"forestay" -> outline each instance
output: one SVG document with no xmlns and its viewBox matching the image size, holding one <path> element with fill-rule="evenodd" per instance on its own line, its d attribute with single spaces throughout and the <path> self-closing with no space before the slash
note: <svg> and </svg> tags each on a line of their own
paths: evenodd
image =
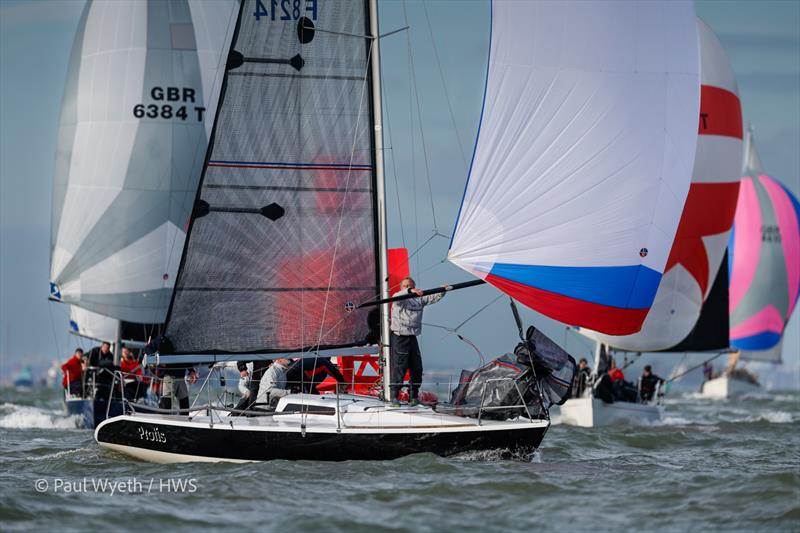
<svg viewBox="0 0 800 533">
<path fill-rule="evenodd" d="M 764 173 L 750 135 L 745 176 L 742 180 L 730 243 L 730 326 L 731 346 L 742 350 L 740 359 L 772 361 L 781 361 L 781 341 L 784 329 L 797 303 L 800 290 L 800 203 L 782 183 Z"/>
<path fill-rule="evenodd" d="M 498 1 L 492 2 L 492 33 L 485 95 L 477 143 L 448 259 L 499 288 L 521 302 L 557 320 L 611 334 L 630 334 L 639 330 L 657 291 L 689 187 L 695 153 L 700 90 L 696 20 L 691 2 L 528 2 Z"/>
<path fill-rule="evenodd" d="M 367 312 L 355 309 L 357 303 L 376 297 L 378 290 L 373 150 L 369 66 L 368 14 L 364 2 L 306 1 L 291 4 L 248 0 L 242 5 L 212 143 L 197 198 L 165 332 L 177 354 L 292 352 L 316 348 L 362 345 L 368 336 Z"/>
<path fill-rule="evenodd" d="M 203 164 L 221 82 L 228 45 L 233 33 L 238 4 L 235 0 L 120 1 L 87 3 L 83 11 L 71 53 L 61 113 L 53 194 L 51 240 L 51 294 L 56 299 L 120 320 L 141 323 L 164 322 L 180 257 L 184 234 Z"/>
<path fill-rule="evenodd" d="M 710 28 L 698 19 L 697 23 L 701 55 L 701 96 L 697 143 L 692 182 L 662 280 L 641 331 L 629 336 L 610 336 L 584 331 L 587 335 L 615 348 L 634 351 L 648 351 L 669 349 L 681 343 L 693 329 L 708 298 L 725 254 L 738 196 L 742 157 L 742 116 L 735 76 L 723 48 Z M 692 350 L 724 349 L 728 347 L 728 333 L 726 328 L 720 335 L 695 335 Z M 718 317 L 715 322 L 725 322 L 727 317 Z M 726 315 L 728 311 L 720 306 L 720 311 Z"/>
</svg>

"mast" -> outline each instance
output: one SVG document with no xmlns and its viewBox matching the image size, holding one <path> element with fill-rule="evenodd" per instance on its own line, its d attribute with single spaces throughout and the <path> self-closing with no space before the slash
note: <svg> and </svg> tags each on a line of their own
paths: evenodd
<svg viewBox="0 0 800 533">
<path fill-rule="evenodd" d="M 114 361 L 114 365 L 119 365 L 121 360 L 121 347 L 122 325 L 122 321 L 117 321 L 116 330 L 113 347 Z"/>
<path fill-rule="evenodd" d="M 595 348 L 594 367 L 592 373 L 596 379 L 599 375 L 599 367 L 601 358 L 601 354 L 603 349 L 603 343 L 598 341 Z"/>
<path fill-rule="evenodd" d="M 388 275 L 387 228 L 382 127 L 381 84 L 379 37 L 378 12 L 377 0 L 369 0 L 369 22 L 370 36 L 372 40 L 370 57 L 371 63 L 371 82 L 374 130 L 373 134 L 374 144 L 374 153 L 377 206 L 379 281 L 380 299 L 389 298 Z M 390 326 L 389 303 L 380 306 L 380 341 L 381 359 L 384 381 L 384 396 L 387 401 L 391 401 L 391 371 L 389 342 L 390 338 Z"/>
</svg>

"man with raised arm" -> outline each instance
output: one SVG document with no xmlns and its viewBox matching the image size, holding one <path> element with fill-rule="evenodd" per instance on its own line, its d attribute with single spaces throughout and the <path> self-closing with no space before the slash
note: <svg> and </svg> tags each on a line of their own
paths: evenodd
<svg viewBox="0 0 800 533">
<path fill-rule="evenodd" d="M 392 302 L 391 319 L 391 397 L 393 406 L 399 407 L 398 395 L 407 369 L 410 373 L 409 406 L 418 406 L 418 394 L 422 379 L 423 367 L 417 336 L 421 334 L 423 310 L 425 306 L 438 302 L 445 296 L 444 292 L 436 294 L 423 296 L 423 291 L 416 288 L 414 280 L 408 276 L 401 281 L 400 289 L 393 297 L 414 293 L 417 297 Z"/>
</svg>

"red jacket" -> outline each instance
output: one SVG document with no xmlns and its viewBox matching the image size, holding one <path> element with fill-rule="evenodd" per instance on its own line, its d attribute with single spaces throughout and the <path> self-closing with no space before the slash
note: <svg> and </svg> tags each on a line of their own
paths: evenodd
<svg viewBox="0 0 800 533">
<path fill-rule="evenodd" d="M 74 381 L 80 381 L 82 376 L 82 367 L 80 358 L 73 356 L 60 367 L 64 373 L 62 380 L 62 387 L 67 388 L 68 384 Z"/>
<path fill-rule="evenodd" d="M 608 372 L 609 376 L 610 377 L 612 382 L 615 382 L 619 380 L 624 380 L 624 373 L 618 368 L 614 368 L 616 369 L 611 370 Z"/>
<path fill-rule="evenodd" d="M 124 358 L 120 363 L 120 367 L 123 374 L 130 374 L 123 377 L 130 378 L 134 376 L 142 376 L 142 369 L 140 363 L 136 361 L 130 361 Z"/>
</svg>

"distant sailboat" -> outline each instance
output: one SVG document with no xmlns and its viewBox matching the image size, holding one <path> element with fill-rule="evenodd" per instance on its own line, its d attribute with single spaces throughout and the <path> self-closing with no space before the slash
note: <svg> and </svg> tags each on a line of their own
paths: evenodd
<svg viewBox="0 0 800 533">
<path fill-rule="evenodd" d="M 727 322 L 716 319 L 710 324 L 704 324 L 702 334 L 692 334 L 707 300 L 726 288 L 724 281 L 719 287 L 714 282 L 724 258 L 737 200 L 742 157 L 742 114 L 735 77 L 729 61 L 718 39 L 707 25 L 698 19 L 697 24 L 700 50 L 701 92 L 697 144 L 690 190 L 682 212 L 680 223 L 653 304 L 640 331 L 629 335 L 607 335 L 583 328 L 581 333 L 612 349 L 635 352 L 727 349 Z M 592 391 L 588 389 L 586 398 L 569 400 L 561 409 L 563 423 L 585 426 L 595 426 L 618 423 L 647 423 L 660 419 L 660 406 L 640 403 L 622 402 L 607 404 L 591 397 Z M 594 372 L 605 365 L 596 356 Z M 717 307 L 727 313 L 725 304 Z"/>
<path fill-rule="evenodd" d="M 783 331 L 796 306 L 800 289 L 800 203 L 784 185 L 764 172 L 752 138 L 752 132 L 748 132 L 745 168 L 729 247 L 730 263 L 729 307 L 730 319 L 730 346 L 738 351 L 733 354 L 724 375 L 704 383 L 702 391 L 705 396 L 723 398 L 759 390 L 754 376 L 735 366 L 740 361 L 756 361 L 777 363 L 781 361 Z"/>
<path fill-rule="evenodd" d="M 70 330 L 81 336 L 114 343 L 118 352 L 121 339 L 143 344 L 146 330 L 156 332 L 166 316 L 196 187 L 201 172 L 220 89 L 222 72 L 238 4 L 234 1 L 181 0 L 168 2 L 154 1 L 87 2 L 82 13 L 70 57 L 60 119 L 51 222 L 51 300 L 70 304 Z M 89 428 L 106 415 L 105 399 L 71 398 L 67 402 L 69 410 L 84 413 Z"/>
<path fill-rule="evenodd" d="M 687 2 L 560 3 L 494 1 L 491 8 L 491 43 L 483 111 L 472 165 L 450 251 L 451 261 L 533 308 L 558 319 L 614 333 L 633 333 L 640 328 L 658 285 L 688 189 L 695 149 L 699 88 L 697 39 L 693 6 Z M 311 357 L 363 353 L 370 323 L 355 302 L 388 297 L 377 2 L 348 3 L 319 0 L 285 20 L 260 1 L 243 1 L 211 147 L 197 198 L 166 328 L 173 351 L 159 354 L 161 362 L 193 364 L 242 358 Z M 525 363 L 513 418 L 481 417 L 460 416 L 423 407 L 391 409 L 386 401 L 362 396 L 287 394 L 273 411 L 231 417 L 211 405 L 190 416 L 133 414 L 106 420 L 94 432 L 99 445 L 157 462 L 288 459 L 387 459 L 422 451 L 446 456 L 468 451 L 501 449 L 530 456 L 550 426 L 545 404 L 562 400 L 566 386 L 545 387 L 551 363 L 566 363 L 566 353 L 532 333 L 527 346 L 541 364 Z M 381 305 L 381 347 L 388 345 L 388 304 Z M 383 348 L 384 376 L 391 355 Z"/>
</svg>

